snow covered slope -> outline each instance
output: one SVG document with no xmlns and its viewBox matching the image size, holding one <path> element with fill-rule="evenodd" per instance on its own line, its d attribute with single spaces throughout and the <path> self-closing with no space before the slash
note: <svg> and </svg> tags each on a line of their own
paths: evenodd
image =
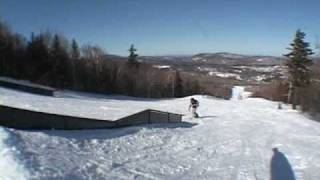
<svg viewBox="0 0 320 180">
<path fill-rule="evenodd" d="M 7 140 L 0 142 L 8 148 L 14 148 L 21 153 L 14 155 L 0 154 L 0 164 L 6 163 L 8 156 L 23 167 L 23 171 L 16 169 L 16 173 L 28 179 L 182 179 L 254 180 L 282 179 L 295 176 L 296 179 L 316 180 L 320 179 L 320 124 L 311 120 L 295 111 L 287 109 L 278 110 L 276 102 L 252 98 L 234 101 L 219 100 L 208 96 L 193 96 L 200 101 L 199 114 L 201 118 L 193 119 L 188 115 L 184 117 L 185 123 L 179 124 L 143 126 L 109 130 L 68 131 L 25 131 L 3 128 L 8 135 Z M 171 110 L 186 114 L 190 97 L 177 99 L 155 100 L 108 96 L 104 98 L 102 96 L 92 97 L 82 94 L 64 93 L 60 100 L 68 103 L 75 102 L 74 106 L 69 104 L 66 111 L 81 112 L 82 105 L 76 102 L 88 101 L 87 108 L 103 106 L 107 108 L 109 103 L 129 106 L 134 109 L 143 106 L 151 106 L 155 108 Z M 8 91 L 5 95 L 1 93 L 0 98 L 2 102 L 8 103 L 7 99 L 17 95 L 14 106 L 19 102 L 21 107 L 24 102 L 26 107 L 35 106 L 40 103 L 50 102 L 54 100 L 39 99 L 35 95 L 17 94 Z M 0 176 L 8 171 L 1 168 Z M 30 99 L 26 100 L 24 96 L 33 97 L 37 100 Z M 16 179 L 9 176 L 5 179 Z M 69 99 L 65 96 L 74 96 Z M 18 97 L 22 97 L 21 103 Z"/>
<path fill-rule="evenodd" d="M 105 97 L 100 95 L 96 96 L 86 93 L 77 93 L 68 91 L 62 92 L 57 92 L 54 97 L 49 97 L 20 92 L 0 87 L 0 104 L 9 106 L 19 108 L 42 112 L 47 112 L 57 114 L 68 115 L 80 117 L 88 117 L 103 120 L 116 120 L 136 113 L 148 109 L 153 109 L 163 111 L 178 113 L 185 113 L 185 108 L 181 109 L 180 106 L 176 108 L 167 105 L 172 103 L 172 100 L 163 100 L 160 105 L 157 99 L 139 99 L 120 96 Z M 177 100 L 176 103 L 186 103 L 180 100 Z"/>
</svg>

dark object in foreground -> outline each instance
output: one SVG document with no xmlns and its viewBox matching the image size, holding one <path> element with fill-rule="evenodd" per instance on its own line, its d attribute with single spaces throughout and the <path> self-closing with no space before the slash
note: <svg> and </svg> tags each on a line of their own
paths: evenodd
<svg viewBox="0 0 320 180">
<path fill-rule="evenodd" d="M 183 115 L 153 110 L 145 110 L 137 113 L 114 121 L 94 119 L 88 118 L 63 115 L 41 112 L 39 112 L 0 105 L 0 125 L 5 126 L 10 128 L 23 129 L 50 129 L 69 130 L 92 129 L 99 129 L 114 128 L 137 125 L 146 124 L 173 123 L 182 123 L 182 116 Z"/>
<path fill-rule="evenodd" d="M 271 160 L 271 180 L 295 180 L 295 176 L 291 166 L 288 160 L 284 154 L 277 149 L 279 148 L 273 148 L 273 156 Z"/>
</svg>

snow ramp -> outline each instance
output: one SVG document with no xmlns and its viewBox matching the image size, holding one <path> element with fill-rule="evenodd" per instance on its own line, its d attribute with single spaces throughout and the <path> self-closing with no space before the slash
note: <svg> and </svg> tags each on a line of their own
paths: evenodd
<svg viewBox="0 0 320 180">
<path fill-rule="evenodd" d="M 46 112 L 42 112 L 34 111 L 1 105 L 0 106 L 0 125 L 11 128 L 22 129 L 50 129 L 69 130 L 92 129 L 98 129 L 115 128 L 127 126 L 131 126 L 145 124 L 173 123 L 178 123 L 182 122 L 182 115 L 178 114 L 148 109 L 119 119 L 115 121 L 95 119 L 91 118 L 71 116 L 69 115 L 54 114 Z"/>
</svg>

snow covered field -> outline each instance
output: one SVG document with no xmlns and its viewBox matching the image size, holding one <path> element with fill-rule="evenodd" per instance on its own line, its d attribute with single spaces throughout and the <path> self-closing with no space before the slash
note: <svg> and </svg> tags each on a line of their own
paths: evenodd
<svg viewBox="0 0 320 180">
<path fill-rule="evenodd" d="M 281 110 L 276 109 L 279 104 L 262 99 L 251 98 L 240 100 L 221 100 L 206 96 L 192 96 L 200 101 L 199 114 L 202 118 L 192 119 L 187 109 L 190 97 L 175 99 L 167 99 L 161 100 L 132 98 L 120 96 L 98 96 L 69 92 L 61 92 L 57 94 L 58 98 L 53 98 L 28 94 L 0 88 L 0 103 L 14 106 L 51 111 L 75 114 L 110 119 L 113 115 L 109 112 L 122 113 L 121 108 L 130 108 L 134 110 L 147 107 L 179 113 L 187 114 L 183 119 L 186 123 L 178 124 L 156 125 L 149 125 L 108 130 L 60 131 L 26 131 L 4 128 L 0 128 L 0 179 L 125 179 L 172 179 L 265 180 L 272 178 L 276 180 L 285 179 L 284 176 L 297 179 L 316 180 L 320 179 L 320 124 L 311 120 L 295 111 L 285 108 Z M 239 95 L 244 90 L 238 87 L 235 94 Z M 104 115 L 103 110 L 109 111 Z M 114 107 L 114 111 L 109 110 Z"/>
</svg>

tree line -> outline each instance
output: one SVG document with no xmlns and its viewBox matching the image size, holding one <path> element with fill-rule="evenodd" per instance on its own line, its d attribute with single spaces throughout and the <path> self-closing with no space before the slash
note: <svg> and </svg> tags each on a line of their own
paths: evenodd
<svg viewBox="0 0 320 180">
<path fill-rule="evenodd" d="M 120 58 L 105 54 L 104 50 L 98 46 L 86 45 L 80 47 L 75 39 L 69 40 L 64 36 L 60 34 L 55 34 L 48 31 L 36 34 L 32 33 L 30 38 L 26 38 L 20 34 L 12 32 L 5 23 L 0 22 L 0 76 L 12 77 L 18 79 L 25 79 L 37 83 L 61 89 L 68 89 L 91 92 L 111 94 L 111 93 L 142 97 L 153 97 L 157 98 L 168 97 L 180 97 L 200 93 L 201 89 L 197 79 L 177 70 L 163 70 L 155 68 L 152 65 L 144 63 L 138 61 L 137 49 L 132 45 L 129 50 L 129 54 L 127 59 Z"/>
</svg>

